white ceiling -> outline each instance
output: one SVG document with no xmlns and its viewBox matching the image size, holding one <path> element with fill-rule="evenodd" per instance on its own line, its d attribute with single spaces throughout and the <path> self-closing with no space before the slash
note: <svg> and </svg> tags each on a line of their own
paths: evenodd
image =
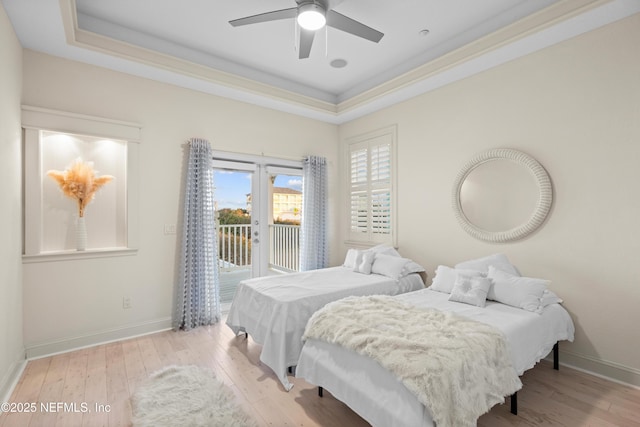
<svg viewBox="0 0 640 427">
<path fill-rule="evenodd" d="M 82 0 L 1 0 L 23 47 L 183 86 L 336 123 L 342 122 L 563 40 L 640 11 L 640 1 L 633 0 L 332 0 L 329 5 L 338 12 L 385 33 L 379 44 L 330 28 L 317 33 L 309 59 L 298 59 L 295 22 L 291 19 L 232 28 L 228 21 L 246 16 L 297 6 L 294 0 Z M 342 69 L 329 65 L 335 59 L 344 59 L 348 64 Z M 428 35 L 420 35 L 421 30 L 428 30 Z"/>
<path fill-rule="evenodd" d="M 336 102 L 419 65 L 432 57 L 434 50 L 445 51 L 468 42 L 557 0 L 457 0 L 437 1 L 415 0 L 343 0 L 334 8 L 338 12 L 385 33 L 383 39 L 377 44 L 331 28 L 320 30 L 316 36 L 310 58 L 299 60 L 296 52 L 295 19 L 290 19 L 234 28 L 227 21 L 255 14 L 294 7 L 296 0 L 230 0 L 226 1 L 194 0 L 186 3 L 173 0 L 132 1 L 128 0 L 76 0 L 79 27 L 137 45 L 214 66 L 224 70 L 278 85 L 332 102 Z M 349 64 L 343 69 L 331 68 L 330 61 L 337 58 L 345 59 Z M 425 37 L 418 33 L 426 28 L 431 32 Z"/>
</svg>

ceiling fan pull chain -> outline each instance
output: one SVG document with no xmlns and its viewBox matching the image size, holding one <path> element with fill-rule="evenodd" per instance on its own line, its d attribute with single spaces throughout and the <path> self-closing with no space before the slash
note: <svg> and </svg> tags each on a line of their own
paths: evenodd
<svg viewBox="0 0 640 427">
<path fill-rule="evenodd" d="M 294 45 L 293 43 L 294 48 L 294 52 L 297 52 L 298 50 L 298 26 L 296 20 L 293 20 L 294 32 Z"/>
<path fill-rule="evenodd" d="M 325 26 L 325 57 L 328 58 L 328 26 Z"/>
</svg>

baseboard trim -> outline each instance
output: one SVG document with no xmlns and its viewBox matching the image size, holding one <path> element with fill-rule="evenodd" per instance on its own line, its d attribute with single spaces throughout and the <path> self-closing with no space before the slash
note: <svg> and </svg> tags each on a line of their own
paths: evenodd
<svg viewBox="0 0 640 427">
<path fill-rule="evenodd" d="M 112 342 L 146 335 L 172 329 L 172 320 L 170 317 L 128 325 L 123 327 L 104 330 L 89 334 L 72 337 L 68 337 L 57 340 L 31 344 L 26 346 L 26 356 L 28 360 L 31 360 L 95 346 Z"/>
<path fill-rule="evenodd" d="M 27 361 L 31 360 L 117 341 L 143 336 L 172 329 L 172 318 L 164 318 L 155 320 L 102 331 L 75 337 L 69 337 L 58 340 L 33 344 L 26 347 L 26 359 L 15 363 L 0 384 L 0 397 L 5 397 L 0 402 L 7 401 L 25 368 Z M 628 386 L 640 389 L 640 370 L 613 362 L 578 354 L 570 351 L 560 350 L 560 364 L 579 371 Z M 549 355 L 546 360 L 552 360 Z"/>
<path fill-rule="evenodd" d="M 640 370 L 626 366 L 613 362 L 579 354 L 569 351 L 560 350 L 560 365 L 564 366 L 598 377 L 634 388 L 640 389 Z"/>
<path fill-rule="evenodd" d="M 9 402 L 12 394 L 27 365 L 27 361 L 24 357 L 24 353 L 21 353 L 22 359 L 17 361 L 18 362 L 13 363 L 11 367 L 0 383 L 0 402 Z"/>
</svg>

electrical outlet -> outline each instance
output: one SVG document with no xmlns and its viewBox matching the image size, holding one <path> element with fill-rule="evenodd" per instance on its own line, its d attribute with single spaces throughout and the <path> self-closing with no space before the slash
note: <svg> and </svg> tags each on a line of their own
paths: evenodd
<svg viewBox="0 0 640 427">
<path fill-rule="evenodd" d="M 165 224 L 164 227 L 164 234 L 167 235 L 175 235 L 176 233 L 176 225 L 174 224 Z"/>
<path fill-rule="evenodd" d="M 123 297 L 122 305 L 123 309 L 130 309 L 131 307 L 131 299 L 132 298 L 124 296 L 126 297 Z"/>
</svg>

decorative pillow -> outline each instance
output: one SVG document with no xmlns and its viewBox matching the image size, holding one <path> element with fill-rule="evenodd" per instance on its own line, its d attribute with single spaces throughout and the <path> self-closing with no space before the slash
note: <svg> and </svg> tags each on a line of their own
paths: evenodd
<svg viewBox="0 0 640 427">
<path fill-rule="evenodd" d="M 356 260 L 353 271 L 364 274 L 371 274 L 372 265 L 376 255 L 372 252 L 368 251 L 364 251 L 358 250 Z"/>
<path fill-rule="evenodd" d="M 348 249 L 343 266 L 346 267 L 354 269 L 357 258 L 357 252 L 359 252 L 355 249 Z"/>
<path fill-rule="evenodd" d="M 502 271 L 491 265 L 489 267 L 487 277 L 493 282 L 486 298 L 529 311 L 537 313 L 541 313 L 543 306 L 542 301 L 542 297 L 549 283 L 547 280 L 517 276 Z"/>
<path fill-rule="evenodd" d="M 488 271 L 489 266 L 493 265 L 494 267 L 498 269 L 516 276 L 521 276 L 515 266 L 513 266 L 505 255 L 500 253 L 492 255 L 459 263 L 455 265 L 455 269 L 466 269 L 479 271 L 486 274 Z"/>
<path fill-rule="evenodd" d="M 382 244 L 369 248 L 368 250 L 373 252 L 377 254 L 382 254 L 389 255 L 397 257 L 401 257 L 401 256 L 398 251 L 394 248 L 388 245 Z"/>
<path fill-rule="evenodd" d="M 563 303 L 563 300 L 560 298 L 553 292 L 547 289 L 543 292 L 542 301 L 542 306 L 545 307 L 551 304 L 556 303 Z"/>
<path fill-rule="evenodd" d="M 458 271 L 459 273 L 469 276 L 481 276 L 480 272 L 472 270 L 459 270 L 443 265 L 439 265 L 436 269 L 434 278 L 430 287 L 428 288 L 431 290 L 447 293 L 451 293 L 457 278 Z"/>
<path fill-rule="evenodd" d="M 407 262 L 404 266 L 400 277 L 404 277 L 410 274 L 415 273 L 421 273 L 427 271 L 422 266 L 415 262 L 411 260 L 407 260 Z"/>
<path fill-rule="evenodd" d="M 402 274 L 405 267 L 411 260 L 404 258 L 382 253 L 376 253 L 371 272 L 383 275 L 397 280 L 402 277 Z"/>
<path fill-rule="evenodd" d="M 457 274 L 457 278 L 453 287 L 449 300 L 452 301 L 464 303 L 481 307 L 485 307 L 487 293 L 491 285 L 491 281 L 487 278 L 480 276 L 471 276 L 463 274 Z"/>
</svg>

